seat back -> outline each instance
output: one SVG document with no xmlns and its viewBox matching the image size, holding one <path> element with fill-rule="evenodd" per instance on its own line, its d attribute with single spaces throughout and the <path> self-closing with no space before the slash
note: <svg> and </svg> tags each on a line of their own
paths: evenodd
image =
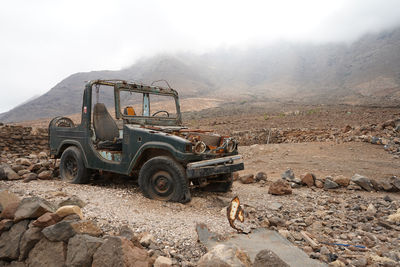
<svg viewBox="0 0 400 267">
<path fill-rule="evenodd" d="M 119 131 L 116 123 L 107 110 L 104 104 L 105 103 L 97 103 L 94 105 L 93 116 L 93 124 L 96 136 L 100 141 L 112 141 L 116 138 L 119 138 Z"/>
</svg>

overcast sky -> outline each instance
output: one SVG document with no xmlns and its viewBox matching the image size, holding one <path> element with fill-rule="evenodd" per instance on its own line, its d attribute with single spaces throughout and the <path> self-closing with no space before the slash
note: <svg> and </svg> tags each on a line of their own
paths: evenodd
<svg viewBox="0 0 400 267">
<path fill-rule="evenodd" d="M 285 0 L 257 1 L 213 0 L 191 1 L 187 0 L 107 1 L 96 0 L 90 1 L 80 0 L 18 1 L 1 1 L 0 17 L 0 113 L 8 110 L 35 95 L 43 94 L 64 78 L 76 72 L 110 69 L 115 70 L 131 65 L 140 58 L 164 52 L 191 51 L 199 53 L 222 47 L 245 47 L 252 44 L 261 44 L 281 40 L 313 42 L 345 41 L 350 42 L 366 32 L 374 32 L 400 25 L 400 0 Z"/>
</svg>

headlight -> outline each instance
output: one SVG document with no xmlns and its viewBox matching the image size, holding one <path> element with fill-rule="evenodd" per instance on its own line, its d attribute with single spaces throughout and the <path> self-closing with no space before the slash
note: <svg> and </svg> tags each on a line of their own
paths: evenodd
<svg viewBox="0 0 400 267">
<path fill-rule="evenodd" d="M 205 152 L 207 148 L 206 144 L 204 142 L 200 141 L 199 141 L 194 145 L 193 151 L 197 154 L 201 154 Z"/>
<path fill-rule="evenodd" d="M 226 144 L 225 147 L 225 151 L 228 153 L 230 153 L 234 151 L 236 147 L 236 141 L 232 139 L 229 138 L 225 140 Z"/>
</svg>

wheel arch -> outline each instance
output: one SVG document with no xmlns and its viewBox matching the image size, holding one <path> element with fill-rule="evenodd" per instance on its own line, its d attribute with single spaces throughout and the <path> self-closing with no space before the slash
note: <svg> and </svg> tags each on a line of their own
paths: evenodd
<svg viewBox="0 0 400 267">
<path fill-rule="evenodd" d="M 166 156 L 176 161 L 176 159 L 171 151 L 164 147 L 147 147 L 141 151 L 137 158 L 133 159 L 131 163 L 129 168 L 129 172 L 131 172 L 135 170 L 139 171 L 143 164 L 152 158 L 159 156 Z"/>
<path fill-rule="evenodd" d="M 65 141 L 60 144 L 58 149 L 57 151 L 56 158 L 61 158 L 63 152 L 68 148 L 72 146 L 77 147 L 81 153 L 85 166 L 86 167 L 88 166 L 87 157 L 86 159 L 86 154 L 82 152 L 84 151 L 82 146 L 79 142 L 71 140 L 67 140 L 69 141 Z"/>
</svg>

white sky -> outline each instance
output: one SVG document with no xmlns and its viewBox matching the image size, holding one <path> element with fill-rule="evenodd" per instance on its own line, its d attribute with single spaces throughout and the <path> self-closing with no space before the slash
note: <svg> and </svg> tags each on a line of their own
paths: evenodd
<svg viewBox="0 0 400 267">
<path fill-rule="evenodd" d="M 25 1 L 17 0 L 9 1 L 1 0 L 0 8 L 0 112 L 6 111 L 35 95 L 43 94 L 64 78 L 76 72 L 110 69 L 118 69 L 131 65 L 139 58 L 165 52 L 192 51 L 198 53 L 222 47 L 245 47 L 251 44 L 262 44 L 281 39 L 292 41 L 322 42 L 337 41 L 351 41 L 367 32 L 374 32 L 400 24 L 400 0 L 274 0 L 266 1 L 204 0 L 200 1 L 180 0 L 115 1 L 89 0 L 47 0 Z"/>
</svg>

